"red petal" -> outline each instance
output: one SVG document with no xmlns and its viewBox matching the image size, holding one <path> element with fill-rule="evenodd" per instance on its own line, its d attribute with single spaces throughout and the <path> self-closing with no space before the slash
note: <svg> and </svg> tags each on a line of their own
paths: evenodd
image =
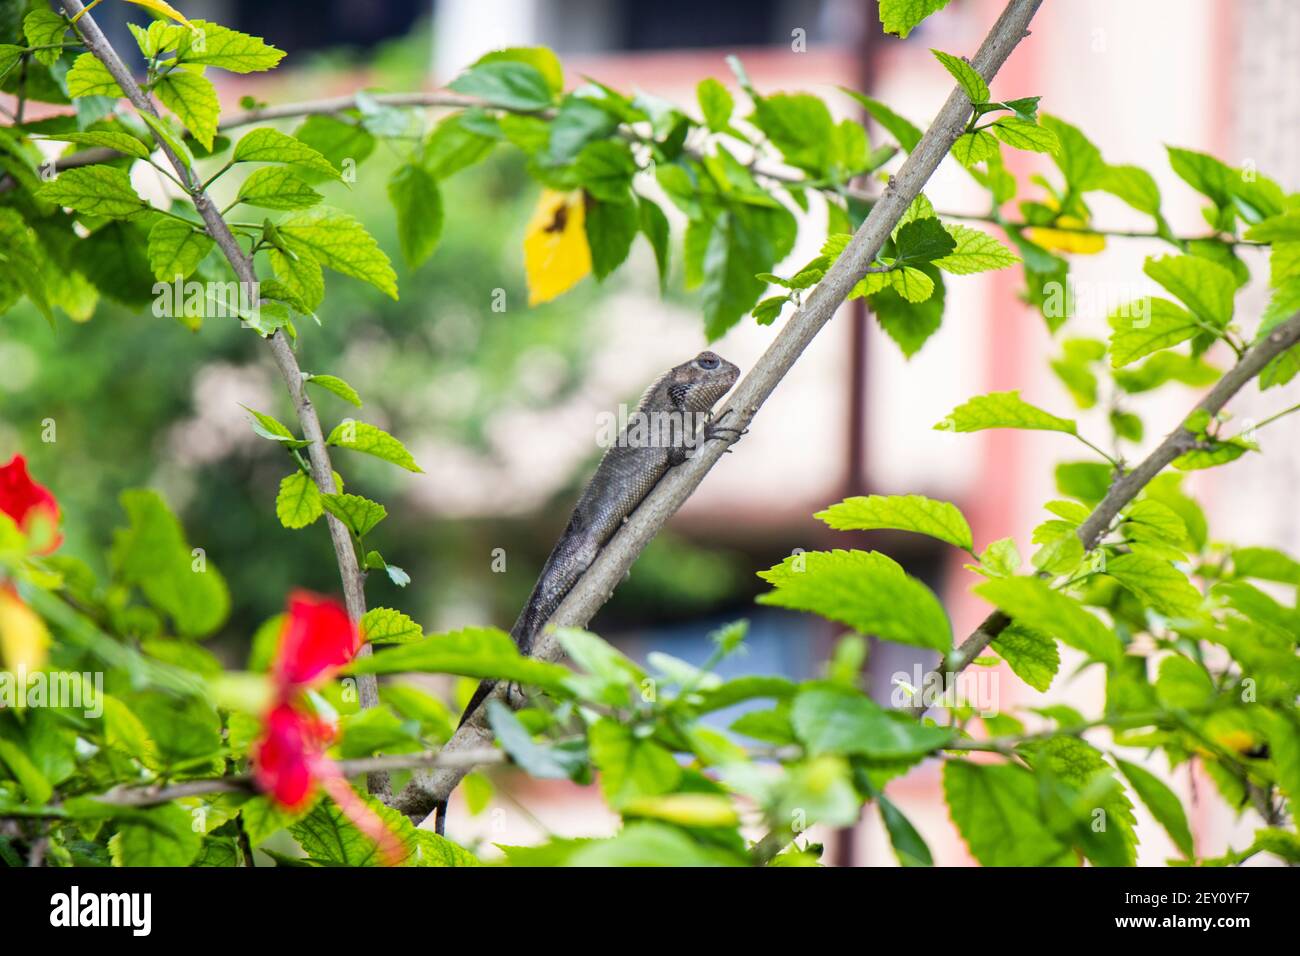
<svg viewBox="0 0 1300 956">
<path fill-rule="evenodd" d="M 360 630 L 350 620 L 343 606 L 336 601 L 303 591 L 295 591 L 290 597 L 288 618 L 282 635 L 274 672 L 286 685 L 300 685 L 310 683 L 329 671 L 350 661 L 360 646 Z"/>
<path fill-rule="evenodd" d="M 288 703 L 279 703 L 267 716 L 265 733 L 253 750 L 254 772 L 258 785 L 278 803 L 290 809 L 299 809 L 309 801 L 317 782 L 313 767 L 320 756 L 320 726 L 315 718 L 298 710 Z"/>
<path fill-rule="evenodd" d="M 28 473 L 25 458 L 16 454 L 7 466 L 0 467 L 0 512 L 9 515 L 22 530 L 28 531 L 37 515 L 43 515 L 52 527 L 57 527 L 59 519 L 59 507 L 56 499 L 49 490 L 33 481 Z M 48 553 L 58 547 L 62 537 L 56 536 L 43 552 Z"/>
</svg>

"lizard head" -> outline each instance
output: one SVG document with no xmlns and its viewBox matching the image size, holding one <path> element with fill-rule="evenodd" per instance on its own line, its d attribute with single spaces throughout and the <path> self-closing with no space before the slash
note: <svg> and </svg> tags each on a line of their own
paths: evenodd
<svg viewBox="0 0 1300 956">
<path fill-rule="evenodd" d="M 691 411 L 702 412 L 708 411 L 735 383 L 739 375 L 739 368 L 713 352 L 707 350 L 700 353 L 693 359 L 674 368 L 670 375 L 669 390 L 677 406 Z"/>
</svg>

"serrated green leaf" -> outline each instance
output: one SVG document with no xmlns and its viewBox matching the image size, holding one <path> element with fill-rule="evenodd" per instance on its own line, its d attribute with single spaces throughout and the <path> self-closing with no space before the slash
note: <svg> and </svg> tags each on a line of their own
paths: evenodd
<svg viewBox="0 0 1300 956">
<path fill-rule="evenodd" d="M 261 162 L 282 163 L 312 171 L 337 180 L 341 178 L 337 169 L 320 151 L 302 140 L 270 127 L 262 127 L 253 130 L 243 136 L 236 145 L 232 157 L 232 162 Z"/>
<path fill-rule="evenodd" d="M 407 615 L 389 608 L 377 607 L 366 612 L 361 621 L 361 630 L 366 640 L 373 644 L 407 644 L 424 639 L 424 633 L 420 625 Z"/>
<path fill-rule="evenodd" d="M 187 26 L 174 26 L 169 29 L 175 31 L 177 58 L 181 62 L 214 66 L 231 72 L 243 74 L 271 69 L 277 66 L 285 52 L 265 43 L 261 38 L 243 33 L 209 21 L 191 20 Z M 173 47 L 172 42 L 167 42 L 168 49 Z"/>
<path fill-rule="evenodd" d="M 214 246 L 213 240 L 205 233 L 183 222 L 169 218 L 159 218 L 150 231 L 148 241 L 148 256 L 156 279 L 166 282 L 187 278 Z"/>
<path fill-rule="evenodd" d="M 954 158 L 962 165 L 969 168 L 978 163 L 986 161 L 997 155 L 998 151 L 997 141 L 988 131 L 980 130 L 974 132 L 962 134 L 955 142 L 951 151 Z"/>
<path fill-rule="evenodd" d="M 126 133 L 100 130 L 78 131 L 32 137 L 34 139 L 73 143 L 78 145 L 101 146 L 141 159 L 148 159 L 151 151 L 139 138 Z"/>
<path fill-rule="evenodd" d="M 960 432 L 969 432 L 992 428 L 1009 428 L 1057 431 L 1077 435 L 1077 426 L 1074 421 L 1057 417 L 1020 399 L 1018 391 L 992 393 L 973 398 L 957 408 L 945 419 L 934 426 L 936 430 Z"/>
<path fill-rule="evenodd" d="M 987 84 L 975 69 L 962 58 L 936 49 L 931 49 L 931 52 L 960 85 L 973 105 L 988 102 L 990 94 Z"/>
<path fill-rule="evenodd" d="M 395 170 L 388 182 L 388 193 L 396 214 L 399 243 L 406 263 L 413 268 L 419 266 L 431 256 L 439 241 L 443 226 L 443 201 L 437 181 L 423 166 L 413 163 L 405 163 Z"/>
<path fill-rule="evenodd" d="M 398 298 L 395 274 L 388 258 L 362 224 L 348 214 L 332 209 L 322 208 L 291 214 L 277 224 L 277 231 L 290 250 L 300 256 L 305 256 L 334 271 L 366 281 L 394 299 Z"/>
<path fill-rule="evenodd" d="M 358 538 L 364 537 L 387 516 L 387 512 L 383 505 L 358 495 L 348 494 L 321 494 L 321 502 L 324 509 L 338 519 Z"/>
<path fill-rule="evenodd" d="M 332 431 L 327 439 L 327 444 L 345 448 L 374 456 L 412 472 L 423 473 L 421 469 L 401 442 L 381 429 L 367 423 L 345 420 Z"/>
<path fill-rule="evenodd" d="M 1033 866 L 1070 864 L 1072 854 L 1045 825 L 1038 813 L 1038 788 L 1033 773 L 1013 764 L 982 765 L 963 760 L 947 761 L 942 769 L 944 794 L 953 820 L 974 856 L 984 866 Z"/>
<path fill-rule="evenodd" d="M 282 479 L 276 499 L 276 514 L 282 525 L 290 529 L 300 529 L 313 523 L 319 518 L 323 510 L 320 492 L 313 479 L 300 469 Z"/>
<path fill-rule="evenodd" d="M 553 104 L 554 94 L 543 73 L 530 64 L 521 62 L 499 61 L 482 63 L 468 69 L 449 84 L 450 89 L 463 94 L 480 98 L 493 105 L 512 110 L 531 111 L 541 110 Z"/>
<path fill-rule="evenodd" d="M 1144 768 L 1117 758 L 1116 763 L 1148 809 L 1169 835 L 1182 854 L 1189 859 L 1194 858 L 1194 844 L 1187 818 L 1179 799 L 1165 783 Z"/>
<path fill-rule="evenodd" d="M 974 587 L 974 592 L 992 603 L 1021 625 L 1059 639 L 1098 660 L 1105 662 L 1116 662 L 1123 653 L 1123 647 L 1118 637 L 1099 620 L 1071 598 L 1052 589 L 1038 577 L 1009 577 L 989 580 Z"/>
<path fill-rule="evenodd" d="M 924 272 L 916 268 L 904 266 L 885 273 L 890 281 L 891 288 L 902 298 L 910 303 L 916 304 L 926 302 L 933 294 L 935 286 L 933 280 Z"/>
<path fill-rule="evenodd" d="M 306 381 L 330 392 L 358 407 L 362 407 L 362 401 L 357 391 L 344 380 L 332 375 L 320 375 L 314 374 L 307 377 Z"/>
<path fill-rule="evenodd" d="M 1200 319 L 1219 328 L 1227 327 L 1233 316 L 1233 301 L 1237 286 L 1233 276 L 1224 266 L 1198 256 L 1181 255 L 1147 259 L 1142 270 L 1180 300 Z"/>
<path fill-rule="evenodd" d="M 215 89 L 210 80 L 200 74 L 178 68 L 169 72 L 161 78 L 155 88 L 159 100 L 172 111 L 184 125 L 207 150 L 212 150 L 220 112 L 220 106 Z"/>
<path fill-rule="evenodd" d="M 973 548 L 972 534 L 968 522 L 956 506 L 948 502 L 933 500 L 920 495 L 890 496 L 850 497 L 814 515 L 836 530 L 898 529 L 925 534 L 969 551 Z"/>
<path fill-rule="evenodd" d="M 168 803 L 137 811 L 118 824 L 118 832 L 109 843 L 114 865 L 126 867 L 184 867 L 192 863 L 202 848 L 203 835 L 193 829 L 190 813 L 176 803 Z"/>
<path fill-rule="evenodd" d="M 42 183 L 37 193 L 40 199 L 87 214 L 119 219 L 136 216 L 148 208 L 148 204 L 136 193 L 125 170 L 100 164 L 66 170 L 50 181 Z"/>
<path fill-rule="evenodd" d="M 934 260 L 933 264 L 946 272 L 963 275 L 1005 268 L 1022 260 L 995 238 L 980 230 L 964 226 L 950 224 L 945 226 L 956 242 L 955 249 L 950 253 Z"/>
<path fill-rule="evenodd" d="M 992 645 L 994 649 L 1007 663 L 1015 674 L 1036 690 L 1046 692 L 1060 667 L 1059 651 L 1055 640 L 1047 634 L 1013 622 L 994 639 Z"/>
<path fill-rule="evenodd" d="M 898 718 L 858 691 L 835 686 L 815 685 L 796 695 L 791 708 L 791 722 L 799 738 L 813 756 L 825 754 L 859 755 L 871 758 L 892 759 L 921 756 L 941 747 L 952 739 L 949 729 L 923 724 L 911 718 Z"/>
<path fill-rule="evenodd" d="M 1110 341 L 1111 367 L 1120 368 L 1162 349 L 1168 348 L 1193 338 L 1204 331 L 1204 326 L 1190 313 L 1178 305 L 1164 298 L 1149 297 L 1124 306 L 1114 311 L 1108 318 L 1112 333 Z"/>
<path fill-rule="evenodd" d="M 75 98 L 90 96 L 106 96 L 118 99 L 124 95 L 108 70 L 92 53 L 82 53 L 75 61 L 65 77 L 69 96 Z"/>
<path fill-rule="evenodd" d="M 926 18 L 946 6 L 949 0 L 882 0 L 879 4 L 879 16 L 884 32 L 906 38 L 910 32 Z"/>
<path fill-rule="evenodd" d="M 492 628 L 468 628 L 457 631 L 427 636 L 422 640 L 379 651 L 369 657 L 355 659 L 347 668 L 352 673 L 386 674 L 410 672 L 446 673 L 482 679 L 500 679 L 539 687 L 562 697 L 572 696 L 564 684 L 573 673 L 565 667 L 521 655 L 508 633 Z"/>
<path fill-rule="evenodd" d="M 280 166 L 271 166 L 255 170 L 241 185 L 237 197 L 240 202 L 263 208 L 282 210 L 293 210 L 311 207 L 322 201 L 323 196 L 290 169 Z"/>
<path fill-rule="evenodd" d="M 873 634 L 883 639 L 948 651 L 953 643 L 950 622 L 932 591 L 919 581 L 906 575 L 895 561 L 877 552 L 835 550 L 794 555 L 759 576 L 776 589 L 756 599 L 761 603 L 812 612 L 848 625 L 863 634 Z"/>
<path fill-rule="evenodd" d="M 1056 153 L 1059 149 L 1059 141 L 1054 133 L 1046 127 L 1030 122 L 1019 117 L 1012 116 L 999 119 L 990 128 L 990 132 L 1004 143 L 1016 149 L 1049 153 Z"/>
<path fill-rule="evenodd" d="M 1135 552 L 1109 557 L 1103 570 L 1165 616 L 1190 616 L 1196 614 L 1204 598 L 1183 573 L 1166 560 Z"/>
</svg>

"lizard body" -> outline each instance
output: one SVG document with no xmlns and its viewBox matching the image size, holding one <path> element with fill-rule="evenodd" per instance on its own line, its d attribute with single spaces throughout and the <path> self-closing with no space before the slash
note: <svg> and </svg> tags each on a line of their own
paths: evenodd
<svg viewBox="0 0 1300 956">
<path fill-rule="evenodd" d="M 646 391 L 617 439 L 608 449 L 580 497 L 566 527 L 549 556 L 528 599 L 510 633 L 522 653 L 530 653 L 534 638 L 614 533 L 670 468 L 685 461 L 697 438 L 697 417 L 704 418 L 736 381 L 740 369 L 708 350 L 662 374 Z M 475 712 L 496 684 L 494 680 L 482 680 L 461 716 L 462 726 Z M 441 833 L 445 819 L 445 802 L 437 807 L 437 832 Z M 726 429 L 705 428 L 705 440 Z"/>
</svg>

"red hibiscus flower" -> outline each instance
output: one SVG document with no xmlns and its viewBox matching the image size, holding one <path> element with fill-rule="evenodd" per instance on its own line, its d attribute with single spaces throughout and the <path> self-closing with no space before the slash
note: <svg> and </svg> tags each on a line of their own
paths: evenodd
<svg viewBox="0 0 1300 956">
<path fill-rule="evenodd" d="M 16 454 L 7 466 L 0 467 L 0 511 L 12 518 L 24 533 L 30 532 L 44 522 L 51 539 L 41 548 L 41 553 L 48 554 L 58 547 L 62 539 L 56 532 L 59 519 L 59 507 L 56 499 L 49 490 L 33 481 L 28 473 L 25 458 Z"/>
<path fill-rule="evenodd" d="M 273 672 L 284 687 L 290 688 L 309 684 L 326 676 L 332 670 L 350 661 L 360 647 L 361 639 L 359 628 L 349 618 L 346 611 L 337 601 L 303 591 L 295 591 L 290 595 L 288 620 L 283 631 Z"/>
<path fill-rule="evenodd" d="M 319 781 L 318 762 L 323 759 L 323 750 L 332 735 L 327 725 L 289 703 L 282 701 L 274 706 L 267 716 L 265 733 L 254 748 L 253 759 L 255 777 L 260 787 L 272 796 L 276 802 L 292 810 L 301 809 L 309 802 Z"/>
</svg>

